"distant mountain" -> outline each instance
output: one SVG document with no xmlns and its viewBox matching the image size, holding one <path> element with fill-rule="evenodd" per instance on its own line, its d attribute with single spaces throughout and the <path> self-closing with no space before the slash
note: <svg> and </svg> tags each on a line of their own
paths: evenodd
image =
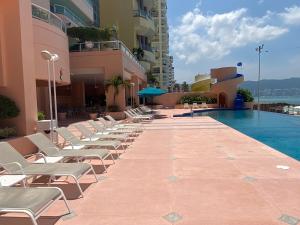
<svg viewBox="0 0 300 225">
<path fill-rule="evenodd" d="M 260 85 L 260 94 L 263 96 L 300 96 L 300 78 L 288 78 L 290 79 L 274 80 L 276 79 L 265 80 L 261 80 Z M 246 81 L 240 85 L 241 88 L 245 88 L 250 90 L 252 92 L 254 96 L 257 96 L 257 81 Z"/>
</svg>

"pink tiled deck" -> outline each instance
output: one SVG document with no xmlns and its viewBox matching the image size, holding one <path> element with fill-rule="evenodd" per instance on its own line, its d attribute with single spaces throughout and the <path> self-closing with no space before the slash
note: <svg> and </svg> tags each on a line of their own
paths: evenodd
<svg viewBox="0 0 300 225">
<path fill-rule="evenodd" d="M 84 199 L 69 200 L 76 215 L 63 221 L 59 216 L 64 212 L 62 202 L 52 206 L 43 218 L 39 220 L 39 225 L 168 225 L 172 224 L 187 225 L 269 225 L 289 224 L 278 219 L 283 215 L 300 218 L 300 163 L 208 117 L 188 118 L 170 118 L 156 120 L 146 126 L 146 130 L 109 170 L 107 174 L 101 174 L 102 180 L 98 183 L 86 187 Z M 163 216 L 173 212 L 178 215 L 179 221 L 170 224 Z M 8 223 L 2 218 L 0 224 L 10 225 L 19 224 L 16 220 L 12 220 Z M 278 170 L 275 165 L 290 165 L 290 170 Z M 91 177 L 81 179 L 85 183 L 92 181 Z M 289 217 L 290 224 L 298 224 L 293 219 Z M 26 220 L 21 220 L 22 224 L 31 224 Z M 171 110 L 163 112 L 171 116 Z"/>
</svg>

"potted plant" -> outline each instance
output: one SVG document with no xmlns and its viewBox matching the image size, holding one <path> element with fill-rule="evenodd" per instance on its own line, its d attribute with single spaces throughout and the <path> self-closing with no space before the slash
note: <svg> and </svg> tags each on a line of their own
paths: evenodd
<svg viewBox="0 0 300 225">
<path fill-rule="evenodd" d="M 9 119 L 14 118 L 18 116 L 20 112 L 18 107 L 17 106 L 14 101 L 13 101 L 9 98 L 5 96 L 0 95 L 0 121 L 5 119 Z M 12 137 L 17 135 L 16 130 L 15 128 L 11 127 L 0 127 L 0 139 Z"/>
<path fill-rule="evenodd" d="M 137 59 L 137 60 L 141 61 L 143 59 L 144 55 L 144 50 L 141 48 L 133 48 L 132 54 L 133 53 L 134 54 Z"/>
<path fill-rule="evenodd" d="M 94 107 L 91 107 L 88 109 L 89 113 L 89 118 L 92 120 L 96 120 L 98 116 L 98 108 L 96 106 L 92 106 Z"/>
</svg>

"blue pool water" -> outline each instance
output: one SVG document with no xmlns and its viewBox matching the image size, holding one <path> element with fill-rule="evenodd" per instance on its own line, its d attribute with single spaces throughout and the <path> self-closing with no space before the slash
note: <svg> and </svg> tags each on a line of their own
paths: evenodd
<svg viewBox="0 0 300 225">
<path fill-rule="evenodd" d="M 246 110 L 237 111 L 229 110 L 222 111 L 211 111 L 202 113 L 198 113 L 194 115 L 202 115 L 209 116 L 255 139 L 268 145 L 287 155 L 296 159 L 300 161 L 300 117 L 293 116 L 282 114 L 267 112 L 262 112 L 258 113 L 258 111 Z"/>
</svg>

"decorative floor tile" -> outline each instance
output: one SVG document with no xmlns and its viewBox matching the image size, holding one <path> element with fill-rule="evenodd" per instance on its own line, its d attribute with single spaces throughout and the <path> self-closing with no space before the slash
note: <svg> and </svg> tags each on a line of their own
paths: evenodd
<svg viewBox="0 0 300 225">
<path fill-rule="evenodd" d="M 170 176 L 167 178 L 170 182 L 174 182 L 178 180 L 178 177 L 174 176 Z"/>
<path fill-rule="evenodd" d="M 227 157 L 227 160 L 236 160 L 236 158 L 232 157 Z"/>
<path fill-rule="evenodd" d="M 295 225 L 299 224 L 300 220 L 298 218 L 284 214 L 278 219 L 281 221 L 286 223 L 290 225 Z"/>
<path fill-rule="evenodd" d="M 172 161 L 173 160 L 176 160 L 177 158 L 175 156 L 171 156 Z"/>
<path fill-rule="evenodd" d="M 102 176 L 98 176 L 98 180 L 100 181 L 108 179 L 108 177 Z"/>
<path fill-rule="evenodd" d="M 249 176 L 245 176 L 243 179 L 248 182 L 252 182 L 256 181 L 256 178 L 254 177 Z"/>
<path fill-rule="evenodd" d="M 66 214 L 61 217 L 62 220 L 65 221 L 73 218 L 77 216 L 75 212 L 72 211 L 70 214 Z"/>
<path fill-rule="evenodd" d="M 162 217 L 164 218 L 164 219 L 171 223 L 175 223 L 181 220 L 182 220 L 182 216 L 175 212 L 172 212 Z"/>
</svg>

